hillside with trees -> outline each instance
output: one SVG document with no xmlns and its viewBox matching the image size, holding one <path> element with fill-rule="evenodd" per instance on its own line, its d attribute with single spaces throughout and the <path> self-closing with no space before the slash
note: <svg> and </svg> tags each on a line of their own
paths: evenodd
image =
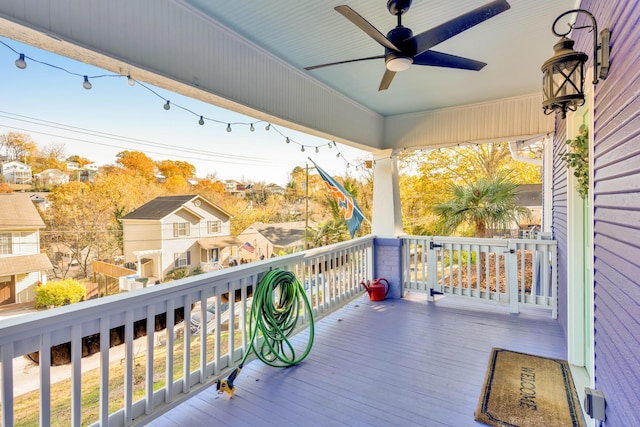
<svg viewBox="0 0 640 427">
<path fill-rule="evenodd" d="M 55 144 L 40 148 L 27 134 L 12 132 L 0 136 L 0 151 L 5 160 L 18 159 L 31 166 L 34 174 L 47 169 L 59 169 L 71 175 L 68 183 L 48 189 L 47 197 L 50 207 L 41 212 L 47 227 L 42 233 L 42 244 L 56 266 L 55 254 L 63 247 L 69 251 L 82 276 L 89 276 L 92 259 L 108 259 L 122 254 L 122 217 L 143 204 L 159 196 L 185 194 L 199 194 L 232 214 L 231 235 L 237 235 L 255 222 L 272 223 L 307 220 L 309 225 L 306 237 L 308 247 L 316 247 L 349 239 L 349 232 L 334 199 L 326 192 L 320 176 L 311 168 L 293 165 L 284 193 L 270 192 L 268 183 L 257 181 L 246 183 L 247 189 L 244 198 L 226 193 L 224 184 L 213 175 L 206 178 L 197 178 L 195 167 L 187 162 L 174 160 L 155 161 L 142 151 L 123 150 L 117 154 L 112 165 L 104 166 L 88 180 L 66 170 L 70 161 L 82 167 L 92 162 L 75 154 L 67 155 L 63 144 Z M 426 151 L 403 152 L 399 155 L 401 199 L 405 233 L 410 234 L 444 234 L 481 235 L 485 227 L 517 217 L 491 218 L 486 223 L 471 215 L 452 215 L 455 210 L 461 211 L 470 207 L 460 208 L 460 203 L 486 204 L 489 199 L 480 197 L 474 202 L 467 196 L 477 194 L 478 189 L 492 180 L 506 186 L 511 198 L 506 204 L 503 195 L 491 190 L 493 196 L 502 197 L 502 211 L 526 214 L 513 205 L 513 189 L 519 184 L 540 182 L 540 166 L 513 160 L 506 144 L 476 145 Z M 367 218 L 371 218 L 373 186 L 373 169 L 357 168 L 353 174 L 335 178 L 353 195 Z M 364 221 L 356 237 L 370 233 L 370 225 Z M 67 265 L 54 271 L 57 277 L 66 277 L 69 272 Z M 540 157 L 539 147 L 533 146 L 525 156 Z M 13 191 L 8 183 L 0 183 L 0 191 Z"/>
</svg>

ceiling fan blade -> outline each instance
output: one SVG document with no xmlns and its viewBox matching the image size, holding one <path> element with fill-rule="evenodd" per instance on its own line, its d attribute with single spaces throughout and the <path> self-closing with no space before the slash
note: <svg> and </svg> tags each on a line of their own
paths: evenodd
<svg viewBox="0 0 640 427">
<path fill-rule="evenodd" d="M 505 0 L 495 0 L 490 3 L 486 4 L 438 26 L 414 36 L 417 48 L 416 54 L 422 53 L 430 49 L 440 43 L 510 8 L 509 3 Z"/>
<path fill-rule="evenodd" d="M 303 68 L 306 70 L 313 70 L 319 68 L 336 65 L 347 63 L 362 61 L 376 59 L 383 59 L 386 57 L 383 55 L 377 55 L 379 56 L 375 56 L 362 58 L 350 60 L 341 61 L 330 63 L 322 64 Z"/>
<path fill-rule="evenodd" d="M 386 90 L 390 85 L 396 73 L 396 72 L 385 69 L 385 72 L 382 79 L 379 87 L 379 91 Z"/>
<path fill-rule="evenodd" d="M 431 50 L 429 50 L 417 56 L 413 59 L 413 64 L 452 68 L 478 71 L 488 64 L 483 62 L 458 56 L 452 55 Z"/>
<path fill-rule="evenodd" d="M 384 47 L 399 52 L 401 50 L 393 44 L 389 39 L 365 19 L 360 15 L 348 6 L 344 5 L 341 5 L 333 8 L 348 19 L 376 41 Z"/>
</svg>

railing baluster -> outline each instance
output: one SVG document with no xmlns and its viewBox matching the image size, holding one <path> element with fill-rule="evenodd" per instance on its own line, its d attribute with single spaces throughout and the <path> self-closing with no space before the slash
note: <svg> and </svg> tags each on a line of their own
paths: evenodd
<svg viewBox="0 0 640 427">
<path fill-rule="evenodd" d="M 76 324 L 71 327 L 71 361 L 72 365 L 71 372 L 71 426 L 78 427 L 81 425 L 81 411 L 82 407 L 81 400 L 82 391 L 81 387 L 82 367 L 82 330 L 81 325 Z"/>
<path fill-rule="evenodd" d="M 99 334 L 100 338 L 100 390 L 99 397 L 100 401 L 99 406 L 99 421 L 101 425 L 108 425 L 109 405 L 109 344 L 110 334 L 109 330 L 110 326 L 109 318 L 106 314 L 100 318 L 100 330 Z"/>
<path fill-rule="evenodd" d="M 51 379 L 50 371 L 51 365 L 51 342 L 49 332 L 44 332 L 40 338 L 39 364 L 40 376 L 40 424 L 46 426 L 51 424 L 51 407 L 50 409 L 51 399 L 50 389 Z"/>
<path fill-rule="evenodd" d="M 173 399 L 173 381 L 174 371 L 173 367 L 174 363 L 174 345 L 175 323 L 175 301 L 171 299 L 167 301 L 166 324 L 166 332 L 165 345 L 166 355 L 165 359 L 166 363 L 165 374 L 165 403 L 171 403 Z M 187 328 L 187 320 L 183 321 L 184 328 Z"/>
<path fill-rule="evenodd" d="M 133 398 L 133 373 L 134 359 L 135 355 L 133 349 L 133 336 L 134 316 L 132 310 L 127 310 L 125 314 L 125 338 L 125 352 L 124 389 L 124 401 L 125 419 L 127 423 L 131 423 L 133 418 L 132 408 Z"/>
<path fill-rule="evenodd" d="M 145 390 L 145 413 L 148 415 L 153 412 L 153 395 L 154 365 L 154 355 L 155 319 L 155 309 L 154 305 L 148 305 L 146 312 L 146 367 Z"/>
<path fill-rule="evenodd" d="M 13 343 L 8 343 L 0 347 L 0 356 L 2 364 L 2 381 L 1 390 L 2 412 L 2 426 L 12 426 L 14 421 L 14 395 L 13 372 L 13 359 L 14 355 L 13 348 Z"/>
</svg>

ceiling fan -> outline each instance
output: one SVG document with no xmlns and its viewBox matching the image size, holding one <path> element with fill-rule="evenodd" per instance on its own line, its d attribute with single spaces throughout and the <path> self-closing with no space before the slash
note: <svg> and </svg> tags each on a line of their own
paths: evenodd
<svg viewBox="0 0 640 427">
<path fill-rule="evenodd" d="M 329 63 L 307 67 L 304 69 L 309 70 L 346 63 L 385 58 L 386 69 L 379 87 L 379 91 L 386 90 L 397 72 L 408 69 L 411 64 L 444 67 L 478 71 L 484 67 L 486 63 L 462 57 L 434 51 L 430 48 L 510 8 L 506 0 L 495 0 L 433 28 L 414 36 L 412 30 L 403 26 L 401 20 L 403 14 L 407 12 L 413 0 L 388 0 L 387 8 L 391 14 L 397 16 L 397 25 L 385 36 L 364 18 L 348 6 L 344 5 L 336 6 L 335 10 L 339 12 L 385 48 L 385 54 L 376 56 Z"/>
</svg>

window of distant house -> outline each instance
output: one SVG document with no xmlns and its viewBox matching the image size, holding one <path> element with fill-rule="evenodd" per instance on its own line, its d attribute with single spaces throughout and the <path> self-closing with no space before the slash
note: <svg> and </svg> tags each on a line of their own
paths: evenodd
<svg viewBox="0 0 640 427">
<path fill-rule="evenodd" d="M 8 255 L 13 253 L 12 248 L 12 233 L 0 233 L 0 255 Z"/>
<path fill-rule="evenodd" d="M 217 220 L 219 221 L 208 221 L 208 232 L 209 234 L 218 233 L 221 231 L 221 221 Z"/>
<path fill-rule="evenodd" d="M 179 253 L 175 253 L 174 256 L 175 261 L 174 262 L 174 267 L 176 268 L 181 267 L 185 267 L 189 265 L 190 265 L 190 251 L 185 251 L 187 252 Z"/>
<path fill-rule="evenodd" d="M 173 225 L 174 237 L 185 236 L 189 236 L 190 234 L 190 229 L 189 225 L 191 225 L 187 222 L 182 222 L 184 223 L 174 223 Z"/>
</svg>

